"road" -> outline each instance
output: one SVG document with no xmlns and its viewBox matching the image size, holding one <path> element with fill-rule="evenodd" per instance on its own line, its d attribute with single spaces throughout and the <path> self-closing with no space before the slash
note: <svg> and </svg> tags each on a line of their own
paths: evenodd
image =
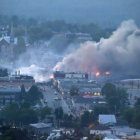
<svg viewBox="0 0 140 140">
<path fill-rule="evenodd" d="M 43 88 L 42 92 L 43 90 L 43 101 L 46 102 L 47 106 L 48 106 L 54 110 L 56 109 L 54 108 L 62 107 L 62 108 L 64 112 L 64 113 L 68 114 L 72 114 L 73 115 L 73 113 L 71 111 L 70 107 L 67 102 L 63 97 L 63 95 L 58 92 L 54 89 L 49 86 L 48 86 L 42 85 L 44 86 L 39 86 L 42 90 Z"/>
</svg>

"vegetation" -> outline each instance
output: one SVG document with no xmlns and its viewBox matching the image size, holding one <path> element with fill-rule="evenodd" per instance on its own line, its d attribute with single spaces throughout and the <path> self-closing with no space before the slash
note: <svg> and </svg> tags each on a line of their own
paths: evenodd
<svg viewBox="0 0 140 140">
<path fill-rule="evenodd" d="M 36 113 L 33 109 L 29 108 L 25 108 L 27 107 L 24 105 L 19 106 L 18 104 L 11 104 L 6 106 L 2 109 L 1 114 L 1 115 L 4 119 L 6 123 L 16 126 L 17 124 L 18 126 L 22 124 L 26 125 L 32 123 L 34 123 L 38 121 L 38 118 Z"/>
<path fill-rule="evenodd" d="M 40 113 L 41 119 L 45 119 L 46 115 L 50 115 L 51 113 L 51 108 L 50 108 L 46 106 L 46 107 L 40 109 Z"/>
<path fill-rule="evenodd" d="M 32 18 L 27 19 L 23 18 L 19 18 L 18 16 L 12 16 L 11 18 L 7 16 L 0 15 L 1 26 L 2 25 L 7 25 L 11 26 L 9 24 L 13 23 L 15 30 L 15 34 L 18 38 L 19 37 L 25 36 L 26 32 L 26 29 L 29 36 L 29 38 L 31 42 L 34 42 L 40 40 L 47 40 L 51 38 L 55 33 L 65 33 L 69 32 L 73 33 L 77 33 L 81 32 L 82 33 L 86 33 L 90 34 L 93 40 L 98 41 L 99 41 L 101 37 L 108 37 L 111 33 L 113 31 L 108 30 L 104 30 L 99 27 L 96 25 L 92 23 L 93 24 L 73 24 L 67 23 L 62 20 L 51 21 L 39 22 L 36 19 Z"/>
<path fill-rule="evenodd" d="M 71 96 L 78 95 L 79 89 L 78 88 L 73 86 L 70 90 L 70 92 Z"/>
<path fill-rule="evenodd" d="M 106 98 L 110 111 L 114 113 L 118 113 L 122 112 L 125 108 L 128 102 L 128 98 L 127 98 L 128 96 L 125 89 L 122 88 L 118 88 L 114 85 L 110 83 L 107 83 L 107 85 L 106 83 L 102 89 L 102 93 Z"/>
<path fill-rule="evenodd" d="M 37 104 L 43 96 L 41 91 L 40 91 L 36 85 L 33 85 L 27 93 L 25 93 L 24 99 L 27 103 L 28 102 L 33 105 Z"/>
<path fill-rule="evenodd" d="M 0 127 L 0 130 L 2 133 L 3 134 L 0 139 L 3 140 L 20 140 L 18 139 L 23 140 L 30 140 L 30 139 L 27 135 L 27 131 L 25 130 L 21 130 L 17 128 L 11 128 L 7 126 L 6 127 L 4 126 L 2 127 Z"/>
<path fill-rule="evenodd" d="M 0 68 L 0 77 L 8 76 L 8 72 L 7 69 L 4 69 Z"/>
<path fill-rule="evenodd" d="M 94 118 L 94 113 L 93 112 L 85 111 L 83 115 L 81 117 L 81 123 L 80 121 L 82 127 L 83 126 L 87 126 L 91 123 L 93 123 L 95 119 Z"/>
</svg>

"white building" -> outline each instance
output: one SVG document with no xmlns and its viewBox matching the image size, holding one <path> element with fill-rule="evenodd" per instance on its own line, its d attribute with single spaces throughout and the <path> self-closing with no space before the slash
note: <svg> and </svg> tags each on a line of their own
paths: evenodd
<svg viewBox="0 0 140 140">
<path fill-rule="evenodd" d="M 99 117 L 99 124 L 115 124 L 116 123 L 116 119 L 115 115 L 109 114 L 100 114 Z"/>
<path fill-rule="evenodd" d="M 3 32 L 2 35 L 2 37 L 0 37 L 0 58 L 5 59 L 9 59 L 9 60 L 13 58 L 14 58 L 14 52 L 15 48 L 17 45 L 17 38 L 14 37 L 13 27 L 11 27 L 11 32 L 10 36 L 7 36 L 7 34 Z"/>
<path fill-rule="evenodd" d="M 138 98 L 140 98 L 140 79 L 124 79 L 126 80 L 121 80 L 120 82 L 120 86 L 126 89 L 128 96 L 129 104 L 132 108 L 134 106 L 137 101 Z"/>
</svg>

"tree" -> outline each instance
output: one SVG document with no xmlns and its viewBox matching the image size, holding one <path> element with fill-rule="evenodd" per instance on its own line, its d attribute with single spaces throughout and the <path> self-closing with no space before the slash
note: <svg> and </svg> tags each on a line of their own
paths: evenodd
<svg viewBox="0 0 140 140">
<path fill-rule="evenodd" d="M 138 98 L 136 104 L 135 102 L 135 107 L 140 106 L 140 98 Z"/>
<path fill-rule="evenodd" d="M 20 122 L 27 125 L 31 123 L 36 123 L 38 121 L 38 117 L 36 113 L 33 109 L 21 109 L 20 112 L 19 116 L 20 120 Z"/>
<path fill-rule="evenodd" d="M 44 119 L 46 115 L 50 115 L 51 113 L 51 108 L 50 108 L 46 106 L 47 107 L 42 108 L 40 111 L 41 118 Z"/>
<path fill-rule="evenodd" d="M 128 96 L 125 89 L 121 88 L 116 88 L 116 86 L 110 83 L 107 83 L 107 85 L 106 83 L 102 89 L 102 94 L 105 95 L 107 102 L 109 106 L 111 112 L 118 113 L 122 112 L 125 108 L 128 102 Z"/>
<path fill-rule="evenodd" d="M 24 98 L 26 93 L 24 85 L 22 85 L 21 88 L 20 99 L 23 100 Z"/>
<path fill-rule="evenodd" d="M 17 123 L 19 119 L 18 117 L 19 111 L 19 106 L 16 104 L 11 104 L 9 105 L 4 108 L 3 109 L 1 112 L 2 115 L 8 122 L 13 123 Z"/>
<path fill-rule="evenodd" d="M 57 121 L 58 127 L 60 127 L 60 120 L 62 120 L 63 116 L 63 111 L 62 107 L 57 108 L 55 110 L 55 114 Z"/>
<path fill-rule="evenodd" d="M 106 106 L 95 106 L 94 109 L 94 113 L 96 120 L 98 118 L 99 114 L 109 114 L 110 112 L 108 107 Z"/>
<path fill-rule="evenodd" d="M 110 83 L 106 83 L 102 89 L 102 91 L 101 91 L 104 96 L 105 94 L 106 98 L 110 98 L 110 97 L 115 95 L 116 93 L 116 89 L 115 85 L 114 85 Z"/>
<path fill-rule="evenodd" d="M 72 115 L 64 114 L 63 116 L 63 120 L 62 125 L 65 127 L 70 127 L 68 128 L 73 127 L 74 127 L 75 123 L 74 121 L 73 123 L 73 116 Z"/>
<path fill-rule="evenodd" d="M 135 113 L 134 115 L 135 111 L 133 108 L 128 108 L 130 109 L 125 110 L 123 114 L 123 118 L 126 120 L 127 120 L 128 123 L 131 124 L 133 123 L 134 117 Z"/>
<path fill-rule="evenodd" d="M 38 121 L 38 119 L 37 115 L 35 111 L 29 108 L 23 107 L 23 104 L 21 107 L 16 104 L 12 104 L 7 106 L 1 111 L 1 114 L 5 120 L 7 122 L 11 124 L 18 125 L 22 123 L 22 124 L 26 124 L 26 125 L 30 123 L 34 123 Z"/>
<path fill-rule="evenodd" d="M 136 107 L 138 108 L 135 108 L 134 116 L 133 125 L 135 127 L 139 129 L 140 129 L 140 107 Z"/>
<path fill-rule="evenodd" d="M 21 54 L 25 52 L 26 50 L 25 41 L 23 37 L 19 37 L 18 39 L 18 43 L 17 48 L 16 48 L 19 54 Z"/>
<path fill-rule="evenodd" d="M 79 89 L 77 87 L 73 86 L 72 88 L 71 86 L 70 93 L 72 96 L 77 95 L 78 95 L 78 93 Z"/>
<path fill-rule="evenodd" d="M 25 99 L 25 100 L 33 105 L 37 103 L 39 100 L 39 99 L 43 97 L 41 90 L 40 92 L 37 86 L 35 85 L 33 85 L 27 93 Z"/>
<path fill-rule="evenodd" d="M 82 126 L 88 126 L 88 125 L 90 121 L 90 113 L 87 111 L 85 111 L 83 115 L 81 117 L 81 122 Z"/>
<path fill-rule="evenodd" d="M 94 122 L 95 116 L 94 118 L 94 113 L 93 112 L 85 111 L 83 115 L 81 117 L 81 125 L 83 126 L 87 126 L 91 123 Z"/>
<path fill-rule="evenodd" d="M 55 109 L 55 113 L 56 119 L 60 120 L 61 119 L 63 118 L 63 111 L 62 107 L 57 108 Z"/>
<path fill-rule="evenodd" d="M 27 132 L 25 130 L 21 130 L 16 128 L 6 128 L 8 129 L 4 130 L 3 134 L 1 138 L 1 140 L 20 140 L 18 139 L 23 140 L 29 140 L 29 138 L 27 136 Z M 2 129 L 6 129 L 2 127 L 1 129 Z"/>
</svg>

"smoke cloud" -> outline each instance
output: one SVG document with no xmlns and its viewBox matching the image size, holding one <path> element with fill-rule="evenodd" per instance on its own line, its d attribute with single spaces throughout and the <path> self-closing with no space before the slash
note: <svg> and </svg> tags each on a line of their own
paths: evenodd
<svg viewBox="0 0 140 140">
<path fill-rule="evenodd" d="M 54 68 L 54 70 L 72 71 L 91 72 L 95 73 L 98 71 L 103 72 L 110 71 L 113 73 L 122 73 L 135 74 L 139 74 L 140 68 L 140 62 L 139 64 L 140 56 L 140 29 L 138 28 L 133 20 L 127 20 L 129 21 L 124 21 L 116 31 L 114 31 L 112 35 L 107 39 L 101 38 L 99 42 L 97 42 L 89 41 L 82 44 L 80 46 L 77 50 L 72 53 L 69 54 L 65 57 L 64 57 L 62 61 L 57 63 L 57 64 Z"/>
<path fill-rule="evenodd" d="M 20 71 L 21 74 L 30 75 L 34 77 L 36 81 L 38 81 L 39 82 L 48 80 L 51 73 L 52 73 L 52 69 L 56 64 L 59 61 L 63 59 L 57 54 L 52 51 L 48 48 L 48 43 L 42 42 L 44 43 L 38 44 L 37 44 L 27 49 L 25 53 L 21 55 L 18 60 L 14 62 L 12 69 L 13 72 L 21 70 Z"/>
</svg>

